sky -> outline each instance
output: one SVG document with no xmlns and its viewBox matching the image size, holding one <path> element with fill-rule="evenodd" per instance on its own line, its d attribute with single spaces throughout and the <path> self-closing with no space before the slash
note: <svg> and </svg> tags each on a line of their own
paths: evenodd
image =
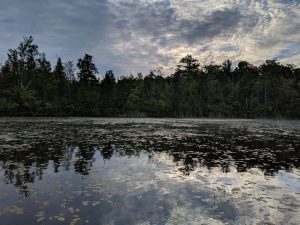
<svg viewBox="0 0 300 225">
<path fill-rule="evenodd" d="M 155 0 L 9 0 L 0 0 L 0 61 L 5 61 L 8 49 L 15 48 L 24 36 L 33 36 L 41 52 L 45 52 L 48 59 L 54 64 L 59 56 L 65 61 L 71 60 L 76 61 L 86 53 L 93 55 L 96 65 L 101 73 L 111 69 L 118 75 L 136 74 L 138 72 L 146 73 L 159 67 L 163 67 L 163 72 L 167 74 L 172 73 L 181 58 L 189 54 L 198 59 L 202 66 L 211 62 L 220 63 L 227 58 L 235 62 L 246 60 L 255 65 L 276 57 L 281 63 L 289 63 L 300 66 L 300 0 Z"/>
</svg>

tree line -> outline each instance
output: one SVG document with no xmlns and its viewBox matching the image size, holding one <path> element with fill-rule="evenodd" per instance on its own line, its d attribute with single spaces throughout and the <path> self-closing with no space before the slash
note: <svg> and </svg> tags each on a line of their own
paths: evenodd
<svg viewBox="0 0 300 225">
<path fill-rule="evenodd" d="M 181 59 L 173 74 L 167 76 L 163 74 L 161 69 L 151 71 L 146 75 L 139 73 L 135 76 L 131 75 L 116 77 L 112 70 L 107 71 L 103 79 L 97 78 L 98 70 L 94 63 L 91 55 L 86 54 L 75 63 L 71 61 L 63 62 L 59 56 L 53 69 L 44 52 L 40 54 L 38 46 L 34 43 L 34 39 L 30 36 L 25 38 L 16 49 L 10 49 L 7 54 L 7 59 L 0 67 L 0 115 L 5 116 L 95 116 L 150 117 L 226 117 L 231 118 L 235 117 L 242 118 L 300 118 L 300 68 L 291 64 L 283 65 L 275 59 L 267 60 L 259 66 L 255 66 L 246 61 L 240 61 L 235 68 L 230 60 L 226 60 L 221 64 L 210 63 L 201 67 L 198 60 L 189 55 Z"/>
</svg>

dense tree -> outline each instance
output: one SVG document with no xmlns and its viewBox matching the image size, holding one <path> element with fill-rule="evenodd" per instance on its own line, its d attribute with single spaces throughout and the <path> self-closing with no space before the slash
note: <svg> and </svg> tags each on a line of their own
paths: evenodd
<svg viewBox="0 0 300 225">
<path fill-rule="evenodd" d="M 57 116 L 61 115 L 78 116 L 130 116 L 179 117 L 213 117 L 272 118 L 276 117 L 295 118 L 300 118 L 300 68 L 294 65 L 283 65 L 275 59 L 267 60 L 259 66 L 255 66 L 246 61 L 239 62 L 235 68 L 230 60 L 226 60 L 219 65 L 212 63 L 201 67 L 198 60 L 189 55 L 181 59 L 174 72 L 169 76 L 163 74 L 161 69 L 154 70 L 145 76 L 141 74 L 116 77 L 112 70 L 107 71 L 102 80 L 96 78 L 98 71 L 91 55 L 86 54 L 77 61 L 78 78 L 75 78 L 75 67 L 72 61 L 63 62 L 59 57 L 53 70 L 44 53 L 40 54 L 37 46 L 33 41 L 32 37 L 25 38 L 16 49 L 10 49 L 7 56 L 7 60 L 0 67 L 0 115 Z"/>
</svg>

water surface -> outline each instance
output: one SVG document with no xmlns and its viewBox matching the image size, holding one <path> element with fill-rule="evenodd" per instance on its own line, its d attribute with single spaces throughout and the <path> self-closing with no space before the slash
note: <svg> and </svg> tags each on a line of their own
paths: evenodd
<svg viewBox="0 0 300 225">
<path fill-rule="evenodd" d="M 300 224 L 300 121 L 176 119 L 92 119 L 88 118 L 54 119 L 0 119 L 0 225 L 33 224 L 105 224 L 115 225 L 190 224 Z"/>
</svg>

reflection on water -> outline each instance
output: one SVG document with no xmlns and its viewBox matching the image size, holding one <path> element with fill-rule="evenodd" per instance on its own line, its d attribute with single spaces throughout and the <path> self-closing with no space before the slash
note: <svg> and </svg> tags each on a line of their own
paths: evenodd
<svg viewBox="0 0 300 225">
<path fill-rule="evenodd" d="M 111 224 L 213 224 L 300 224 L 300 123 L 296 121 L 218 120 L 131 119 L 1 119 L 0 127 L 0 224 Z"/>
</svg>

